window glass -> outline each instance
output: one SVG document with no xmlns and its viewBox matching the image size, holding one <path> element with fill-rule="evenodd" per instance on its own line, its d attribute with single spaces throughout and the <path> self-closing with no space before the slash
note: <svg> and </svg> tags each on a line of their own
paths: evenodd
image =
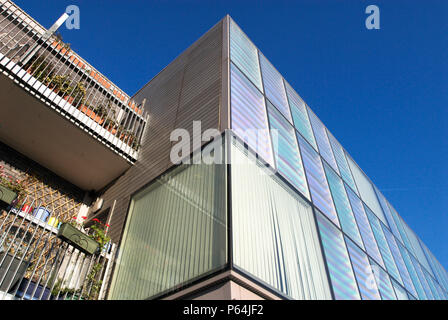
<svg viewBox="0 0 448 320">
<path fill-rule="evenodd" d="M 260 69 L 258 57 L 258 51 L 257 49 L 239 27 L 231 20 L 230 27 L 230 57 L 232 61 L 250 80 L 262 93 L 263 91 L 263 86 L 262 88 Z"/>
<path fill-rule="evenodd" d="M 232 226 L 233 260 L 236 267 L 251 275 L 280 292 L 294 299 L 331 299 L 330 289 L 312 209 L 300 196 L 277 177 L 250 158 L 245 148 L 238 144 L 232 144 L 231 155 L 231 174 Z"/>
<path fill-rule="evenodd" d="M 170 289 L 177 288 L 200 277 L 222 268 L 227 263 L 226 184 L 225 165 L 196 164 L 198 165 L 182 165 L 166 174 L 138 193 L 132 198 L 110 294 L 112 299 L 144 299 L 153 297 Z"/>
<path fill-rule="evenodd" d="M 266 109 L 264 97 L 242 73 L 231 63 L 231 120 L 232 130 L 268 163 L 274 168 L 274 163 Z"/>
<path fill-rule="evenodd" d="M 282 76 L 280 74 L 264 56 L 260 53 L 260 60 L 262 75 L 265 91 L 266 96 L 270 101 L 283 115 L 291 124 L 292 120 L 283 80 Z"/>
<path fill-rule="evenodd" d="M 380 220 L 377 218 L 369 208 L 365 206 L 364 207 L 371 225 L 371 227 L 376 239 L 384 262 L 387 270 L 395 279 L 402 281 L 400 276 L 396 265 L 393 257 L 382 229 Z"/>
<path fill-rule="evenodd" d="M 324 164 L 324 168 L 327 176 L 330 189 L 335 205 L 336 209 L 339 219 L 343 231 L 360 246 L 364 248 L 358 228 L 352 210 L 346 194 L 342 180 L 325 162 Z"/>
<path fill-rule="evenodd" d="M 409 300 L 408 296 L 405 289 L 401 287 L 398 283 L 393 280 L 392 281 L 392 282 L 395 292 L 396 295 L 398 300 Z"/>
<path fill-rule="evenodd" d="M 356 278 L 361 295 L 363 300 L 381 300 L 381 296 L 380 296 L 374 275 L 367 255 L 349 239 L 346 236 L 346 242 L 351 261 L 353 266 Z"/>
<path fill-rule="evenodd" d="M 356 185 L 355 184 L 349 167 L 345 156 L 345 153 L 342 147 L 339 143 L 329 131 L 327 130 L 329 140 L 332 147 L 332 148 L 341 176 L 346 183 L 357 193 Z"/>
<path fill-rule="evenodd" d="M 308 199 L 310 199 L 309 193 L 302 162 L 295 133 L 293 126 L 289 123 L 284 118 L 272 105 L 268 100 L 267 100 L 269 120 L 274 149 L 274 154 L 276 161 L 278 171 Z"/>
<path fill-rule="evenodd" d="M 307 112 L 305 103 L 289 84 L 285 82 L 286 89 L 292 115 L 295 127 L 306 140 L 317 150 L 317 146 L 311 126 L 311 124 Z"/>
<path fill-rule="evenodd" d="M 411 260 L 410 255 L 405 247 L 399 243 L 397 243 L 397 244 L 402 255 L 402 257 L 405 263 L 412 281 L 417 292 L 418 296 L 419 299 L 422 300 L 426 299 L 426 295 L 422 285 L 417 274 L 417 272 Z"/>
<path fill-rule="evenodd" d="M 372 184 L 367 177 L 358 166 L 351 158 L 352 157 L 347 156 L 347 159 L 361 198 L 367 205 L 384 224 L 388 227 L 388 224 L 380 205 L 378 201 Z"/>
<path fill-rule="evenodd" d="M 371 259 L 370 258 L 371 265 L 375 278 L 377 284 L 382 298 L 382 300 L 396 300 L 396 298 L 394 290 L 389 276 L 385 270 L 383 269 Z"/>
<path fill-rule="evenodd" d="M 319 150 L 319 152 L 326 162 L 330 164 L 330 165 L 335 171 L 339 173 L 335 159 L 328 139 L 325 127 L 315 114 L 308 108 L 307 108 L 310 120 L 317 143 Z"/>
<path fill-rule="evenodd" d="M 385 267 L 383 260 L 373 233 L 363 205 L 361 201 L 352 190 L 348 187 L 346 187 L 347 194 L 357 222 L 363 241 L 366 251 L 374 260 L 382 266 Z"/>
<path fill-rule="evenodd" d="M 336 300 L 359 300 L 360 298 L 355 278 L 347 251 L 342 233 L 324 216 L 321 213 L 317 212 L 317 218 L 318 224 L 326 259 L 334 294 Z"/>
<path fill-rule="evenodd" d="M 323 166 L 319 155 L 299 134 L 298 137 L 299 145 L 302 152 L 303 161 L 311 194 L 312 200 L 315 206 L 329 218 L 334 223 L 339 226 L 340 226 L 332 198 Z"/>
<path fill-rule="evenodd" d="M 399 241 L 402 241 L 400 233 L 393 218 L 392 214 L 387 203 L 387 201 L 383 195 L 375 185 L 373 185 L 375 191 L 382 209 L 388 223 L 392 232 Z"/>
<path fill-rule="evenodd" d="M 390 249 L 400 273 L 402 281 L 402 285 L 410 292 L 414 295 L 417 295 L 408 271 L 402 257 L 400 252 L 395 238 L 391 232 L 382 224 L 383 231 L 387 241 Z"/>
</svg>

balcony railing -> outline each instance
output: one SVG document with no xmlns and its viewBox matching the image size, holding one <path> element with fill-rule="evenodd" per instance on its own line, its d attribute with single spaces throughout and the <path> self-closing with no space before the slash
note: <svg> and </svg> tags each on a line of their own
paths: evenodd
<svg viewBox="0 0 448 320">
<path fill-rule="evenodd" d="M 136 160 L 139 147 L 147 116 L 143 104 L 138 105 L 126 94 L 72 50 L 69 45 L 64 43 L 58 36 L 52 35 L 11 1 L 0 0 L 0 70 L 25 89 L 55 110 L 127 159 L 132 162 Z"/>
</svg>

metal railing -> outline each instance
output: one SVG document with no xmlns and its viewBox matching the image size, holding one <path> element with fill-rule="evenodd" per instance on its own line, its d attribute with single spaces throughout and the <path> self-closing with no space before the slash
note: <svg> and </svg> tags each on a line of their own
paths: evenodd
<svg viewBox="0 0 448 320">
<path fill-rule="evenodd" d="M 144 109 L 144 103 L 138 105 L 126 94 L 78 55 L 56 35 L 52 35 L 12 2 L 8 0 L 0 0 L 0 69 L 13 80 L 51 107 L 82 127 L 95 137 L 132 161 L 136 160 L 141 139 L 146 122 L 147 114 Z"/>
<path fill-rule="evenodd" d="M 116 250 L 116 245 L 110 242 L 92 254 L 83 252 L 59 236 L 60 225 L 59 219 L 64 220 L 38 201 L 25 196 L 12 203 L 7 210 L 0 210 L 0 300 L 91 300 L 104 299 L 107 285 L 110 276 L 112 263 Z M 79 231 L 87 235 L 90 229 L 83 229 L 78 225 Z"/>
</svg>

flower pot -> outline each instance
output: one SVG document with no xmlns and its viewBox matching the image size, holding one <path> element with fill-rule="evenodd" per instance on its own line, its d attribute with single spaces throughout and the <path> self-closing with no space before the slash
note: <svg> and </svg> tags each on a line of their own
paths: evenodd
<svg viewBox="0 0 448 320">
<path fill-rule="evenodd" d="M 44 207 L 38 207 L 40 208 L 36 208 L 33 212 L 33 214 L 36 218 L 41 220 L 45 222 L 49 216 L 50 214 L 49 210 L 48 210 Z"/>
<path fill-rule="evenodd" d="M 91 255 L 98 251 L 99 247 L 99 244 L 88 236 L 68 223 L 63 223 L 60 227 L 58 233 L 58 237 L 64 241 L 68 243 L 77 249 L 86 254 Z"/>
<path fill-rule="evenodd" d="M 21 282 L 17 291 L 16 297 L 23 297 L 24 300 L 47 300 L 50 298 L 51 292 L 49 288 L 48 287 L 44 287 L 43 282 L 45 281 L 42 281 L 37 287 L 35 282 L 24 278 Z"/>
<path fill-rule="evenodd" d="M 92 110 L 87 107 L 83 105 L 81 105 L 78 109 L 85 114 L 90 118 L 96 122 L 101 125 L 104 121 L 104 119 L 100 116 L 96 115 Z"/>
<path fill-rule="evenodd" d="M 15 192 L 1 185 L 0 186 L 0 200 L 7 203 L 9 205 L 16 199 L 17 195 Z"/>
<path fill-rule="evenodd" d="M 21 257 L 15 256 L 8 254 L 1 253 L 0 256 L 0 263 L 4 259 L 4 260 L 0 267 L 0 279 L 5 277 L 3 281 L 0 286 L 0 291 L 5 291 L 11 293 L 15 292 L 19 284 L 23 278 L 28 267 L 29 261 L 21 261 Z"/>
</svg>

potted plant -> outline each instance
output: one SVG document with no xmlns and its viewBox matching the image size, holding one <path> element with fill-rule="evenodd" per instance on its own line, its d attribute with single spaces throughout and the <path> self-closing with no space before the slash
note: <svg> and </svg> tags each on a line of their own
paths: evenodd
<svg viewBox="0 0 448 320">
<path fill-rule="evenodd" d="M 76 217 L 72 217 L 72 221 L 62 223 L 59 229 L 58 233 L 58 237 L 62 240 L 68 243 L 80 251 L 88 255 L 92 255 L 98 251 L 100 246 L 98 242 L 96 241 L 90 236 L 83 231 L 82 226 L 83 225 L 76 222 Z"/>
<path fill-rule="evenodd" d="M 3 166 L 0 166 L 0 200 L 10 205 L 12 204 L 15 199 L 23 197 L 25 193 L 24 182 L 17 179 L 15 179 L 11 176 L 7 176 L 3 171 Z"/>
<path fill-rule="evenodd" d="M 23 258 L 24 252 L 26 252 L 25 248 L 26 244 L 22 244 L 20 239 L 17 239 L 14 234 L 9 233 L 0 238 L 4 244 L 0 249 L 0 262 L 2 262 L 0 266 L 0 279 L 4 279 L 0 287 L 0 291 L 5 291 L 11 293 L 15 291 L 17 287 L 24 277 L 30 262 Z"/>
</svg>

